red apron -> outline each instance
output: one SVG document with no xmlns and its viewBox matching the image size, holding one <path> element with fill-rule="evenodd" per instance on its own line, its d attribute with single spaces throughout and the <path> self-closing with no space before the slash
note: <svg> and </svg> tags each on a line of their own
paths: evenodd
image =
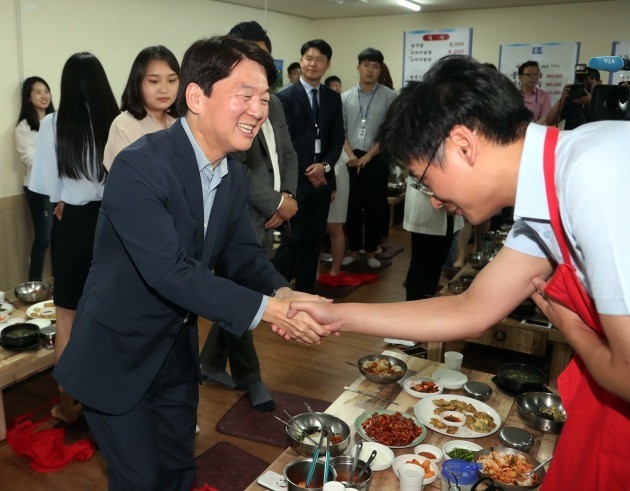
<svg viewBox="0 0 630 491">
<path fill-rule="evenodd" d="M 630 404 L 603 389 L 595 382 L 578 356 L 574 355 L 568 366 L 558 378 L 558 387 L 568 417 L 554 452 L 554 459 L 540 489 L 547 491 L 585 491 L 630 489 L 628 468 L 630 453 Z M 593 300 L 589 297 L 577 275 L 571 259 L 567 240 L 562 226 L 555 185 L 555 151 L 559 130 L 549 127 L 547 131 L 544 148 L 544 170 L 547 198 L 552 228 L 562 253 L 563 263 L 558 265 L 545 290 L 545 295 L 575 312 L 592 329 L 600 335 L 604 336 L 602 327 Z"/>
</svg>

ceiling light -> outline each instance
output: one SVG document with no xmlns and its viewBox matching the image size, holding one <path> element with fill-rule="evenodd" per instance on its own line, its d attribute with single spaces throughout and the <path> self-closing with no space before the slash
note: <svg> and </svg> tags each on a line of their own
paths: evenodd
<svg viewBox="0 0 630 491">
<path fill-rule="evenodd" d="M 421 6 L 413 2 L 405 0 L 397 0 L 397 4 L 401 6 L 405 7 L 414 11 L 417 12 L 421 10 Z"/>
</svg>

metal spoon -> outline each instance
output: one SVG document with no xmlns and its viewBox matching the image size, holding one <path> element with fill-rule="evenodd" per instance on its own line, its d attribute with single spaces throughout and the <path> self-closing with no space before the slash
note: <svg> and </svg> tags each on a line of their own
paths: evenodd
<svg viewBox="0 0 630 491">
<path fill-rule="evenodd" d="M 286 427 L 298 432 L 298 433 L 304 437 L 308 438 L 315 445 L 317 445 L 317 442 L 310 437 L 306 432 L 299 427 L 295 427 L 287 423 L 278 417 L 274 416 L 277 420 L 284 424 Z"/>
<path fill-rule="evenodd" d="M 526 476 L 528 476 L 534 473 L 545 465 L 550 462 L 553 457 L 553 455 L 546 460 L 535 467 L 529 471 L 528 471 L 523 474 L 524 478 Z"/>
<path fill-rule="evenodd" d="M 365 465 L 362 469 L 361 471 L 356 478 L 351 481 L 351 483 L 357 483 L 370 466 L 377 454 L 377 450 L 373 450 Z"/>
<path fill-rule="evenodd" d="M 316 415 L 310 406 L 307 402 L 304 402 L 304 404 L 306 408 L 311 414 L 322 426 L 322 432 L 325 425 L 324 422 Z"/>
<path fill-rule="evenodd" d="M 330 469 L 330 442 L 332 434 L 332 430 L 328 427 L 325 427 L 326 431 L 326 444 L 325 461 L 323 481 L 323 484 L 326 484 L 328 480 L 328 476 Z"/>
<path fill-rule="evenodd" d="M 284 410 L 284 412 L 287 416 L 292 424 L 300 430 L 300 434 L 304 437 L 308 438 L 314 445 L 317 445 L 317 442 L 307 433 L 306 429 L 302 428 L 298 422 L 287 412 L 289 411 Z"/>
<path fill-rule="evenodd" d="M 355 455 L 353 460 L 351 469 L 350 474 L 350 481 L 352 481 L 352 477 L 354 476 L 359 458 L 360 455 L 362 450 L 363 445 L 363 441 L 361 439 L 356 445 Z"/>
</svg>

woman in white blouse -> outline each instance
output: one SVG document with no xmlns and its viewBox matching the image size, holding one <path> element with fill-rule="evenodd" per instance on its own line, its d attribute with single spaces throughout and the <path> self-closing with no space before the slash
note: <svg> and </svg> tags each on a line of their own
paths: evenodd
<svg viewBox="0 0 630 491">
<path fill-rule="evenodd" d="M 22 99 L 20 112 L 15 130 L 16 146 L 22 162 L 26 166 L 26 171 L 23 183 L 25 195 L 31 216 L 33 225 L 34 237 L 31 250 L 28 281 L 41 281 L 43 272 L 46 251 L 50 243 L 52 223 L 53 208 L 48 196 L 37 193 L 28 189 L 37 135 L 40 127 L 40 121 L 47 114 L 54 112 L 54 108 L 49 86 L 45 80 L 36 76 L 26 78 L 22 85 Z"/>
<path fill-rule="evenodd" d="M 133 63 L 121 101 L 121 108 L 122 112 L 112 123 L 104 153 L 104 166 L 109 171 L 116 155 L 123 149 L 144 135 L 150 133 L 170 127 L 176 120 L 177 114 L 175 106 L 179 82 L 180 66 L 174 54 L 164 46 L 152 46 L 144 49 L 139 53 Z"/>
<path fill-rule="evenodd" d="M 72 55 L 64 65 L 61 80 L 61 94 L 58 111 L 47 116 L 41 121 L 29 187 L 33 191 L 50 196 L 50 201 L 57 204 L 54 211 L 53 232 L 53 269 L 55 277 L 54 300 L 56 308 L 56 331 L 55 354 L 58 361 L 68 341 L 77 306 L 82 293 L 91 262 L 95 230 L 101 202 L 106 172 L 102 165 L 104 148 L 110 124 L 120 112 L 102 65 L 94 55 L 85 52 Z M 74 406 L 74 399 L 60 387 L 60 404 L 52 409 L 53 417 L 69 422 L 76 420 L 77 416 Z"/>
</svg>

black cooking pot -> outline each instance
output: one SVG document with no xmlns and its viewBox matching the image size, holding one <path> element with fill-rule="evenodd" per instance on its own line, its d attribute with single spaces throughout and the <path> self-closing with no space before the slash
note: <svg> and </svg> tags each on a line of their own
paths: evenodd
<svg viewBox="0 0 630 491">
<path fill-rule="evenodd" d="M 39 345 L 40 337 L 39 326 L 31 323 L 20 323 L 11 325 L 3 329 L 1 333 L 1 338 L 2 346 L 6 349 L 28 349 Z"/>
<path fill-rule="evenodd" d="M 500 386 L 512 392 L 520 393 L 533 391 L 544 390 L 546 377 L 545 372 L 536 367 L 530 365 L 517 363 L 508 363 L 500 366 L 498 372 L 498 382 Z"/>
</svg>

